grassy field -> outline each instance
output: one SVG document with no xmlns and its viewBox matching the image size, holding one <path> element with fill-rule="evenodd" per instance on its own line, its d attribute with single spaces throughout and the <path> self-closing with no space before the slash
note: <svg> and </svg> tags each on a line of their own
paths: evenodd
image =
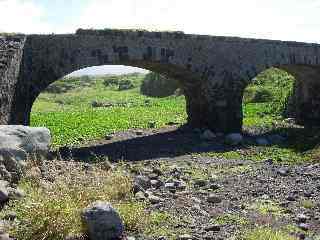
<svg viewBox="0 0 320 240">
<path fill-rule="evenodd" d="M 156 127 L 163 127 L 169 122 L 185 123 L 186 119 L 185 106 L 185 101 L 183 96 L 162 98 L 151 98 L 141 95 L 139 87 L 144 75 L 139 75 L 134 81 L 136 86 L 129 90 L 119 91 L 117 85 L 111 85 L 107 87 L 103 84 L 103 79 L 93 79 L 94 83 L 90 86 L 82 87 L 77 87 L 71 90 L 61 94 L 44 93 L 40 95 L 33 107 L 31 121 L 33 126 L 45 126 L 49 128 L 53 135 L 53 142 L 54 146 L 58 146 L 74 144 L 85 141 L 101 138 L 113 132 L 134 128 L 147 128 L 151 122 L 155 122 Z M 95 101 L 101 103 L 114 105 L 106 108 L 104 107 L 93 108 L 91 103 Z"/>
<path fill-rule="evenodd" d="M 76 145 L 88 141 L 101 138 L 114 132 L 135 128 L 151 128 L 154 123 L 156 128 L 164 127 L 168 122 L 175 122 L 181 124 L 186 123 L 185 101 L 184 96 L 174 96 L 163 98 L 150 98 L 140 94 L 140 86 L 145 75 L 137 74 L 117 77 L 76 78 L 67 79 L 54 83 L 62 92 L 58 93 L 46 92 L 42 93 L 34 104 L 31 120 L 33 126 L 44 126 L 49 128 L 53 135 L 53 146 L 58 147 L 66 145 Z M 271 157 L 282 160 L 289 159 L 293 162 L 310 159 L 310 152 L 316 145 L 313 135 L 308 132 L 297 129 L 286 129 L 281 125 L 283 118 L 281 114 L 287 101 L 287 97 L 292 89 L 294 79 L 285 72 L 277 69 L 271 69 L 264 72 L 254 79 L 252 84 L 248 86 L 245 92 L 243 108 L 245 128 L 252 127 L 289 135 L 291 140 L 280 146 L 269 146 L 258 150 L 254 147 L 248 146 L 247 151 L 235 151 L 211 154 L 222 157 L 239 157 L 259 160 Z M 119 91 L 119 82 L 130 80 L 133 86 L 128 90 Z M 97 104 L 108 105 L 108 107 L 92 107 L 92 103 Z"/>
</svg>

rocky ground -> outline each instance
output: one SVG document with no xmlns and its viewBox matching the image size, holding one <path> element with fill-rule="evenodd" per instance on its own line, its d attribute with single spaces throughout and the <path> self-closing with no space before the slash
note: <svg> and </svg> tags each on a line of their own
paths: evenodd
<svg viewBox="0 0 320 240">
<path fill-rule="evenodd" d="M 93 156 L 107 155 L 115 162 L 120 159 L 124 160 L 124 167 L 131 173 L 135 180 L 135 196 L 138 201 L 145 201 L 149 203 L 149 211 L 155 210 L 164 212 L 175 218 L 171 231 L 163 231 L 163 237 L 157 239 L 165 239 L 170 235 L 178 236 L 178 239 L 233 239 L 240 236 L 243 231 L 259 226 L 270 226 L 276 229 L 283 229 L 300 239 L 319 239 L 320 233 L 320 163 L 293 165 L 277 164 L 270 159 L 259 163 L 249 161 L 212 158 L 199 153 L 209 151 L 223 151 L 226 147 L 221 139 L 217 137 L 214 144 L 199 139 L 199 134 L 182 130 L 172 131 L 174 127 L 168 129 L 143 131 L 134 130 L 116 134 L 105 139 L 77 149 L 61 149 L 61 155 L 65 157 L 72 157 L 79 160 L 88 159 Z M 127 233 L 136 239 L 148 239 L 148 237 Z"/>
<path fill-rule="evenodd" d="M 76 148 L 61 148 L 59 153 L 53 152 L 51 157 L 56 160 L 44 161 L 37 172 L 45 182 L 54 182 L 56 177 L 71 169 L 84 169 L 91 172 L 92 164 L 105 161 L 107 155 L 113 166 L 123 168 L 134 180 L 133 190 L 136 201 L 146 202 L 147 214 L 154 212 L 163 213 L 158 217 L 168 222 L 167 226 L 152 230 L 152 234 L 158 237 L 151 236 L 145 233 L 126 232 L 126 239 L 147 240 L 155 239 L 159 240 L 172 239 L 186 240 L 191 239 L 222 239 L 239 239 L 244 232 L 260 226 L 266 226 L 276 229 L 280 229 L 299 239 L 320 240 L 320 163 L 308 163 L 296 165 L 279 164 L 270 159 L 258 162 L 236 159 L 226 159 L 211 157 L 205 153 L 211 151 L 225 151 L 235 148 L 235 146 L 226 145 L 224 136 L 212 136 L 194 131 L 190 131 L 173 126 L 165 129 L 151 130 L 133 130 L 117 133 L 102 140 Z M 255 143 L 262 137 L 245 136 L 244 141 Z M 264 135 L 264 140 L 270 141 L 270 137 Z M 282 138 L 278 135 L 277 140 Z"/>
</svg>

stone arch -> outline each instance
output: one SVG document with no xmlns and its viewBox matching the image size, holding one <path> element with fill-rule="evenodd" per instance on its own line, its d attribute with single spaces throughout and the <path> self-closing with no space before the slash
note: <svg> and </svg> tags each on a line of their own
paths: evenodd
<svg viewBox="0 0 320 240">
<path fill-rule="evenodd" d="M 51 82 L 73 71 L 86 67 L 113 64 L 135 66 L 166 74 L 181 81 L 183 86 L 187 104 L 188 122 L 195 127 L 206 127 L 218 132 L 239 132 L 242 128 L 242 98 L 244 89 L 251 79 L 264 70 L 271 67 L 289 68 L 299 79 L 300 85 L 313 85 L 302 89 L 308 89 L 307 98 L 301 106 L 309 105 L 312 113 L 307 122 L 319 122 L 317 106 L 318 102 L 314 89 L 318 89 L 315 79 L 318 74 L 317 68 L 320 64 L 320 45 L 314 44 L 228 37 L 219 37 L 185 34 L 181 32 L 155 32 L 124 30 L 79 30 L 76 34 L 58 35 L 29 35 L 25 37 L 19 49 L 20 54 L 23 53 L 23 58 L 19 60 L 19 53 L 15 55 L 16 65 L 11 67 L 13 71 L 20 67 L 20 74 L 12 76 L 6 73 L 11 78 L 10 99 L 10 105 L 4 105 L 0 106 L 1 111 L 5 113 L 4 117 L 0 116 L 0 122 L 7 124 L 28 124 L 28 118 L 35 96 Z M 298 66 L 310 66 L 309 70 L 302 69 L 298 70 Z M 0 82 L 6 82 L 6 76 L 0 76 Z M 307 82 L 305 74 L 313 75 Z"/>
<path fill-rule="evenodd" d="M 130 44 L 131 39 L 119 42 L 118 38 L 106 41 L 106 37 L 87 35 L 80 36 L 74 35 L 48 36 L 42 36 L 34 35 L 27 38 L 25 45 L 25 51 L 23 57 L 23 68 L 17 84 L 14 99 L 16 99 L 10 120 L 10 123 L 28 125 L 30 120 L 30 114 L 32 106 L 38 95 L 52 83 L 57 80 L 77 70 L 92 66 L 111 65 L 121 65 L 141 68 L 162 74 L 179 81 L 187 97 L 188 103 L 188 93 L 193 91 L 195 85 L 202 81 L 200 75 L 192 71 L 185 63 L 190 61 L 180 58 L 176 60 L 174 57 L 176 51 L 181 53 L 182 49 L 167 48 L 165 44 L 149 46 L 149 44 L 140 45 L 139 41 L 135 40 Z M 190 113 L 195 110 L 187 105 L 188 118 L 197 116 Z M 196 122 L 191 120 L 189 118 L 189 122 Z"/>
<path fill-rule="evenodd" d="M 273 65 L 267 66 L 254 77 L 249 80 L 248 78 L 243 82 L 245 82 L 243 90 L 250 84 L 252 79 L 253 79 L 261 73 L 273 67 L 282 70 L 286 72 L 294 77 L 294 82 L 291 96 L 289 96 L 288 103 L 286 111 L 286 116 L 295 118 L 296 123 L 303 125 L 320 125 L 320 95 L 318 94 L 320 91 L 320 66 L 316 65 L 306 64 L 286 64 L 282 65 L 278 63 Z"/>
</svg>

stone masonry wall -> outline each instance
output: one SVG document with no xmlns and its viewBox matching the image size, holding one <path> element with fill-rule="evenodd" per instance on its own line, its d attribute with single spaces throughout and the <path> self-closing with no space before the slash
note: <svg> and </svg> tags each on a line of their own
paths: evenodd
<svg viewBox="0 0 320 240">
<path fill-rule="evenodd" d="M 86 67 L 104 65 L 125 65 L 143 68 L 166 75 L 179 81 L 185 93 L 187 105 L 188 121 L 191 125 L 199 127 L 208 127 L 214 131 L 233 132 L 241 130 L 242 122 L 242 99 L 244 88 L 249 84 L 251 80 L 261 72 L 271 67 L 296 69 L 301 70 L 295 66 L 306 65 L 316 68 L 320 67 L 320 45 L 314 44 L 228 37 L 207 36 L 186 34 L 182 32 L 150 32 L 138 30 L 85 30 L 79 29 L 76 34 L 54 35 L 31 35 L 27 36 L 24 47 L 20 74 L 17 83 L 15 78 L 20 55 L 16 54 L 16 65 L 12 64 L 11 70 L 4 75 L 1 86 L 4 92 L 12 91 L 10 84 L 15 86 L 13 100 L 9 99 L 13 104 L 9 118 L 0 116 L 0 121 L 10 124 L 28 124 L 32 105 L 37 96 L 51 83 L 72 72 Z M 318 90 L 317 78 L 304 79 L 305 73 L 299 75 L 299 86 L 312 84 Z M 308 104 L 315 99 L 315 94 L 307 89 L 304 93 L 304 102 Z M 305 118 L 311 119 L 315 117 L 315 122 L 320 122 L 320 109 L 313 109 L 313 113 Z M 8 114 L 7 107 L 2 106 L 2 114 Z"/>
<path fill-rule="evenodd" d="M 13 97 L 14 97 L 14 93 L 18 79 L 20 70 L 21 61 L 23 53 L 23 48 L 25 37 L 23 36 L 0 36 L 0 125 L 8 123 L 11 114 Z"/>
</svg>

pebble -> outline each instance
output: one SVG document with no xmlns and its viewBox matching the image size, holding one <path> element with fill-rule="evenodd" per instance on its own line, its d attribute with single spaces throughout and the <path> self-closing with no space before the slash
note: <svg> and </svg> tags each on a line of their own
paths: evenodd
<svg viewBox="0 0 320 240">
<path fill-rule="evenodd" d="M 284 177 L 289 175 L 289 169 L 284 167 L 283 167 L 279 169 L 278 168 L 277 172 L 279 175 Z"/>
<path fill-rule="evenodd" d="M 300 223 L 306 223 L 309 218 L 309 217 L 304 214 L 298 214 L 297 217 L 297 221 Z"/>
<path fill-rule="evenodd" d="M 146 199 L 145 194 L 146 193 L 140 191 L 136 193 L 135 196 L 137 200 L 145 200 Z"/>
<path fill-rule="evenodd" d="M 139 175 L 135 177 L 134 180 L 134 184 L 139 186 L 143 188 L 145 190 L 149 189 L 151 186 L 151 182 L 149 178 L 145 176 Z"/>
<path fill-rule="evenodd" d="M 9 198 L 9 194 L 5 186 L 1 185 L 0 186 L 0 203 L 2 203 L 6 202 Z"/>
<path fill-rule="evenodd" d="M 209 225 L 204 228 L 205 231 L 212 231 L 217 232 L 221 230 L 221 229 L 220 225 L 215 224 L 213 225 Z"/>
<path fill-rule="evenodd" d="M 298 227 L 303 230 L 306 231 L 308 231 L 310 228 L 309 224 L 305 223 L 301 223 L 297 225 L 299 226 Z"/>
<path fill-rule="evenodd" d="M 9 234 L 3 233 L 4 234 L 0 234 L 0 240 L 11 240 L 11 237 L 10 239 Z"/>
<path fill-rule="evenodd" d="M 216 135 L 210 130 L 205 130 L 200 137 L 201 137 L 201 139 L 205 140 L 210 141 L 216 138 Z"/>
<path fill-rule="evenodd" d="M 175 183 L 173 182 L 168 182 L 166 183 L 165 183 L 164 187 L 168 189 L 175 189 Z"/>
<path fill-rule="evenodd" d="M 221 203 L 222 202 L 222 198 L 214 194 L 210 194 L 207 198 L 207 202 L 217 204 L 217 203 Z"/>
<path fill-rule="evenodd" d="M 201 179 L 198 179 L 194 180 L 194 186 L 197 187 L 204 187 L 208 184 L 207 180 Z"/>
<path fill-rule="evenodd" d="M 151 204 L 155 204 L 159 203 L 163 201 L 163 199 L 154 195 L 149 195 L 148 198 Z"/>
<path fill-rule="evenodd" d="M 193 239 L 191 235 L 187 234 L 182 235 L 178 236 L 178 240 L 189 240 Z"/>
<path fill-rule="evenodd" d="M 139 130 L 134 133 L 138 136 L 141 136 L 145 133 L 141 130 Z"/>
</svg>

